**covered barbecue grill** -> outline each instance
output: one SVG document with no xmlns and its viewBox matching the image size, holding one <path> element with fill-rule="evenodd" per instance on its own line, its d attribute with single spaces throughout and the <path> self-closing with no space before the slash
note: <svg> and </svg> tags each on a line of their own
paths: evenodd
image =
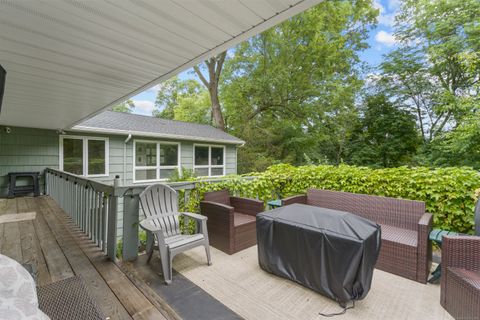
<svg viewBox="0 0 480 320">
<path fill-rule="evenodd" d="M 374 267 L 379 254 L 381 242 L 381 233 L 379 225 L 369 220 L 346 212 L 299 204 L 294 204 L 262 213 L 257 215 L 257 227 L 258 255 L 260 267 L 266 271 L 299 283 L 343 304 L 349 301 L 362 299 L 366 296 L 370 288 Z"/>
</svg>

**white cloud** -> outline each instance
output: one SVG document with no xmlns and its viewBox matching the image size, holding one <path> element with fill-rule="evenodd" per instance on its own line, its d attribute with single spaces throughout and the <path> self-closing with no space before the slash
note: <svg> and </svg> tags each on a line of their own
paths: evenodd
<svg viewBox="0 0 480 320">
<path fill-rule="evenodd" d="M 387 5 L 389 9 L 390 10 L 394 11 L 400 8 L 401 2 L 400 0 L 388 0 L 388 4 Z"/>
<path fill-rule="evenodd" d="M 378 17 L 378 21 L 380 25 L 391 27 L 395 24 L 395 19 L 396 13 L 391 13 L 389 14 L 380 14 Z"/>
<path fill-rule="evenodd" d="M 160 84 L 158 84 L 154 86 L 146 90 L 146 91 L 151 92 L 157 93 L 160 89 Z"/>
<path fill-rule="evenodd" d="M 397 42 L 397 41 L 394 35 L 388 32 L 381 30 L 375 36 L 375 40 L 379 43 L 385 45 L 389 47 L 394 46 Z"/>
<path fill-rule="evenodd" d="M 396 0 L 392 0 L 388 1 L 387 5 L 388 7 L 388 11 L 378 0 L 374 0 L 373 5 L 373 7 L 379 10 L 378 22 L 379 24 L 384 26 L 391 27 L 394 25 L 395 21 L 395 17 L 397 13 L 396 10 L 398 7 L 398 1 Z"/>
<path fill-rule="evenodd" d="M 373 6 L 375 9 L 379 9 L 381 14 L 383 11 L 384 13 L 385 9 L 384 6 L 377 0 L 374 0 L 373 2 Z"/>
<path fill-rule="evenodd" d="M 154 103 L 153 101 L 145 100 L 133 100 L 135 106 L 134 111 L 134 113 L 138 114 L 151 116 L 154 108 Z"/>
</svg>

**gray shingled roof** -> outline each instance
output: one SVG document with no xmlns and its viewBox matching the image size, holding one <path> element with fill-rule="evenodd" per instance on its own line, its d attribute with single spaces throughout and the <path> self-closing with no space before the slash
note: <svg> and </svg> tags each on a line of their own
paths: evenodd
<svg viewBox="0 0 480 320">
<path fill-rule="evenodd" d="M 79 124 L 72 128 L 73 130 L 84 131 L 90 131 L 107 133 L 128 134 L 143 136 L 150 136 L 175 139 L 211 142 L 219 142 L 235 144 L 242 144 L 244 141 L 209 125 L 198 124 L 180 121 L 169 120 L 146 116 L 110 111 L 105 111 Z"/>
</svg>

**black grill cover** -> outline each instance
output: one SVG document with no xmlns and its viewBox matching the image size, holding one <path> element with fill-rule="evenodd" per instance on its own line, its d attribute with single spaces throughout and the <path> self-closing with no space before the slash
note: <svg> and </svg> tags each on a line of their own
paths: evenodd
<svg viewBox="0 0 480 320">
<path fill-rule="evenodd" d="M 293 204 L 262 213 L 257 215 L 257 229 L 258 255 L 260 267 L 266 271 L 282 277 L 288 278 L 341 303 L 364 298 L 370 289 L 374 267 L 379 254 L 381 242 L 381 233 L 379 225 L 371 221 L 350 213 L 300 204 Z"/>
</svg>

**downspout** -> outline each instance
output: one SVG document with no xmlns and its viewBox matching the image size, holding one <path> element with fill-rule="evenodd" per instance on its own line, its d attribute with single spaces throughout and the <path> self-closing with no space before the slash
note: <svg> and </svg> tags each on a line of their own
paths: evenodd
<svg viewBox="0 0 480 320">
<path fill-rule="evenodd" d="M 132 137 L 131 133 L 130 135 L 129 133 L 128 135 L 125 141 L 124 140 L 123 164 L 123 185 L 126 185 L 126 162 L 127 152 L 127 144 L 130 140 Z"/>
</svg>

